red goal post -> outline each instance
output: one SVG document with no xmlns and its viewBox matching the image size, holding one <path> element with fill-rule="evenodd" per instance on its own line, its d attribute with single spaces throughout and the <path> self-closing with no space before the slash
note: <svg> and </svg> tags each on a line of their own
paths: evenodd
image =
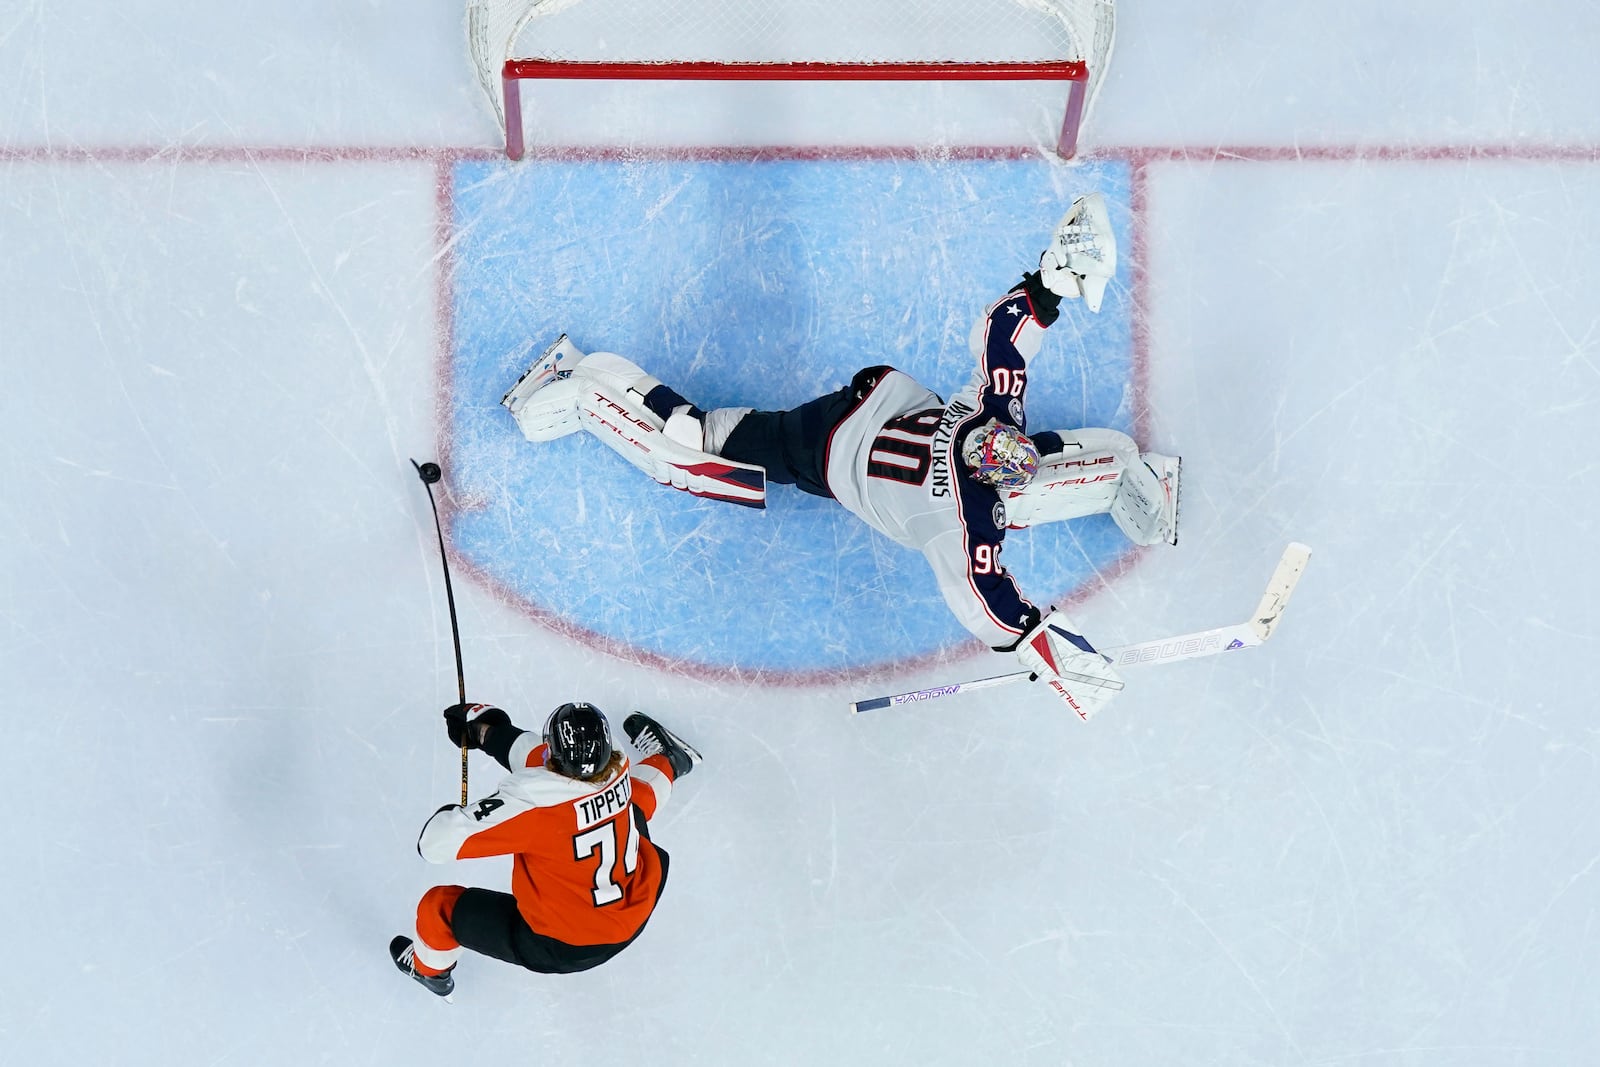
<svg viewBox="0 0 1600 1067">
<path fill-rule="evenodd" d="M 1111 57 L 1115 25 L 1114 0 L 834 0 L 792 0 L 764 7 L 763 0 L 468 0 L 468 42 L 478 80 L 503 126 L 507 156 L 519 160 L 525 149 L 520 82 L 531 79 L 574 80 L 981 82 L 1060 80 L 1068 89 L 1056 148 L 1061 156 L 1071 159 Z"/>
</svg>

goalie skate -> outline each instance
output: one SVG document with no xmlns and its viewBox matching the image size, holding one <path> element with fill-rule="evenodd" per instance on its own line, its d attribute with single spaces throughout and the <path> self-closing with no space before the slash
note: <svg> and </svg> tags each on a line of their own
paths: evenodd
<svg viewBox="0 0 1600 1067">
<path fill-rule="evenodd" d="M 1160 481 L 1165 491 L 1165 501 L 1162 508 L 1161 527 L 1165 532 L 1163 538 L 1169 545 L 1176 546 L 1178 539 L 1178 530 L 1180 513 L 1181 457 L 1171 457 L 1148 452 L 1142 457 Z"/>
<path fill-rule="evenodd" d="M 564 332 L 519 378 L 515 384 L 505 393 L 500 402 L 513 415 L 517 414 L 533 394 L 556 380 L 570 376 L 572 366 L 584 356 L 569 339 Z"/>
</svg>

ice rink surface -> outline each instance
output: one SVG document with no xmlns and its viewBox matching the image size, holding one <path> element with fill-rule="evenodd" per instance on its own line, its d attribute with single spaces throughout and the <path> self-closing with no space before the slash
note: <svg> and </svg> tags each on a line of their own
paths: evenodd
<svg viewBox="0 0 1600 1067">
<path fill-rule="evenodd" d="M 539 95 L 529 134 L 550 156 L 509 166 L 465 60 L 458 9 L 416 2 L 324 6 L 299 0 L 250 11 L 160 3 L 17 8 L 0 31 L 0 333 L 4 362 L 3 734 L 5 967 L 0 968 L 0 1063 L 23 1065 L 549 1063 L 1575 1067 L 1600 1062 L 1600 734 L 1596 731 L 1600 380 L 1600 80 L 1590 54 L 1600 15 L 1587 3 L 1291 7 L 1128 5 L 1080 166 L 1050 160 L 1057 92 L 676 87 L 651 106 L 624 85 Z M 591 440 L 570 442 L 571 473 L 488 420 L 516 351 L 610 308 L 605 344 L 660 342 L 661 358 L 707 399 L 794 402 L 842 383 L 836 336 L 920 363 L 945 393 L 959 384 L 964 325 L 1086 185 L 1113 194 L 1125 244 L 1106 340 L 1048 338 L 1029 400 L 1096 414 L 1186 461 L 1182 541 L 1066 577 L 1085 631 L 1109 645 L 1243 620 L 1285 542 L 1316 550 L 1281 631 L 1262 649 L 1146 670 L 1090 725 L 1029 686 L 851 717 L 853 698 L 1013 669 L 943 626 L 939 599 L 898 550 L 780 488 L 764 517 L 656 489 Z M 430 868 L 412 848 L 422 821 L 460 787 L 437 711 L 457 698 L 449 619 L 429 504 L 409 459 L 441 458 L 467 689 L 533 728 L 563 700 L 651 711 L 707 755 L 651 827 L 673 859 L 670 887 L 640 941 L 600 970 L 558 979 L 469 956 L 447 1006 L 398 977 L 383 951 L 430 884 L 505 885 L 505 860 Z M 507 539 L 580 487 L 591 510 L 509 562 L 567 556 L 537 607 L 470 553 L 492 489 L 533 508 Z M 621 146 L 639 195 L 591 198 L 566 223 L 535 195 L 593 149 Z M 866 213 L 840 166 L 903 167 L 897 216 Z M 884 226 L 826 237 L 797 180 Z M 698 287 L 585 249 L 625 250 L 648 250 L 698 278 Z M 531 235 L 490 256 L 479 200 Z M 828 584 L 850 593 L 851 626 L 818 624 Z M 678 547 L 681 585 L 642 546 L 665 529 Z M 717 569 L 744 552 L 761 579 L 745 594 Z M 752 553 L 751 519 L 770 525 L 786 552 Z M 731 597 L 729 611 L 696 611 L 695 589 Z M 782 344 L 762 333 L 750 308 L 780 320 Z M 471 482 L 473 456 L 497 462 L 497 477 Z M 472 792 L 492 789 L 495 767 L 478 760 Z M 1097 559 L 1067 528 L 1052 543 Z"/>
</svg>

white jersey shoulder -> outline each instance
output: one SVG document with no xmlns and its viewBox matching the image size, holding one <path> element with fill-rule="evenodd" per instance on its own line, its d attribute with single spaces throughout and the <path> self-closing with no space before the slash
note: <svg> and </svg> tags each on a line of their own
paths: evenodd
<svg viewBox="0 0 1600 1067">
<path fill-rule="evenodd" d="M 1004 506 L 993 489 L 978 484 L 958 465 L 956 439 L 976 410 L 958 398 L 948 404 L 903 373 L 890 370 L 833 432 L 828 453 L 829 488 L 844 507 L 899 544 L 920 551 L 931 568 L 945 602 L 963 626 L 986 644 L 997 647 L 1013 643 L 1024 631 L 1033 611 L 998 560 L 1006 523 Z"/>
<path fill-rule="evenodd" d="M 624 757 L 616 773 L 597 783 L 570 778 L 548 769 L 540 762 L 532 762 L 540 743 L 536 734 L 524 733 L 513 746 L 510 755 L 510 765 L 520 768 L 503 779 L 492 794 L 465 806 L 451 806 L 438 811 L 425 825 L 418 842 L 418 851 L 428 862 L 445 862 L 458 858 L 463 845 L 474 835 L 503 824 L 529 811 L 578 804 L 586 798 L 605 794 L 629 783 L 630 763 Z M 583 819 L 581 807 L 575 807 L 579 819 Z"/>
<path fill-rule="evenodd" d="M 948 455 L 943 456 L 942 473 L 931 469 L 938 453 L 929 431 L 943 415 L 944 403 L 938 396 L 901 371 L 889 370 L 834 430 L 828 443 L 827 472 L 829 488 L 842 505 L 875 529 L 906 547 L 920 547 L 920 540 L 911 528 L 916 518 L 929 510 L 935 483 L 942 479 L 946 497 L 949 493 Z"/>
</svg>

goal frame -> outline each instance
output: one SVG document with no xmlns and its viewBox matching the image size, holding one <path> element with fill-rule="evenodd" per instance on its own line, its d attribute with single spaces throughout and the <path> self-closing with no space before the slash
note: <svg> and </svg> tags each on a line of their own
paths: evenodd
<svg viewBox="0 0 1600 1067">
<path fill-rule="evenodd" d="M 513 160 L 521 160 L 526 152 L 520 83 L 525 80 L 834 81 L 1065 81 L 1069 88 L 1056 150 L 1062 158 L 1071 159 L 1076 155 L 1079 131 L 1088 100 L 1090 70 L 1083 60 L 988 63 L 916 62 L 731 62 L 709 61 L 646 62 L 573 61 L 511 58 L 504 63 L 501 77 L 506 155 Z"/>
</svg>

